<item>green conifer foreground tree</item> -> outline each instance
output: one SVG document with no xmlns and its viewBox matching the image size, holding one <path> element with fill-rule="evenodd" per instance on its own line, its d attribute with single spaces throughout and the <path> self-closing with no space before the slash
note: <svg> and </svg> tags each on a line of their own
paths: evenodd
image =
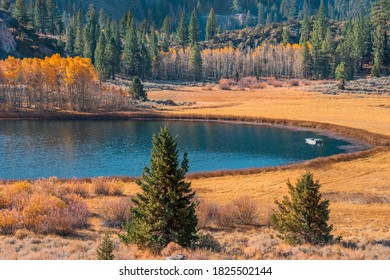
<svg viewBox="0 0 390 280">
<path fill-rule="evenodd" d="M 130 86 L 129 91 L 133 99 L 138 100 L 146 101 L 147 99 L 147 94 L 145 90 L 141 80 L 139 77 L 135 76 Z"/>
<path fill-rule="evenodd" d="M 329 200 L 322 200 L 319 190 L 320 186 L 319 181 L 314 181 L 312 173 L 308 172 L 299 178 L 295 186 L 288 182 L 287 183 L 289 190 L 290 197 L 285 196 L 282 202 L 275 201 L 278 207 L 278 211 L 271 215 L 271 221 L 272 225 L 278 232 L 278 236 L 290 244 L 300 244 L 305 242 L 322 245 L 330 241 L 333 237 L 330 233 L 332 229 L 332 225 L 328 225 L 329 215 Z"/>
<path fill-rule="evenodd" d="M 133 201 L 135 205 L 132 209 L 132 220 L 125 225 L 126 234 L 121 236 L 122 241 L 126 243 L 136 244 L 140 249 L 149 249 L 155 253 L 159 253 L 169 242 L 174 242 L 184 247 L 188 247 L 194 244 L 197 239 L 197 218 L 195 212 L 197 203 L 194 199 L 195 193 L 191 188 L 191 184 L 185 181 L 185 175 L 188 171 L 188 161 L 186 153 L 184 154 L 183 161 L 179 163 L 179 154 L 176 143 L 170 132 L 169 128 L 166 125 L 157 135 L 153 135 L 152 143 L 153 145 L 150 162 L 150 168 L 145 166 L 142 179 L 137 181 L 143 192 L 138 194 Z"/>
<path fill-rule="evenodd" d="M 100 260 L 114 260 L 114 256 L 113 252 L 114 248 L 114 244 L 112 240 L 110 238 L 108 234 L 106 234 L 103 239 L 102 242 L 97 249 L 97 259 Z"/>
</svg>

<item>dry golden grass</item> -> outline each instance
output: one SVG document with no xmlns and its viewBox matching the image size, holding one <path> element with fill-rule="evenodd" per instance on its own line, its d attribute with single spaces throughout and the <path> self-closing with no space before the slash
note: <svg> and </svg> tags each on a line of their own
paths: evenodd
<svg viewBox="0 0 390 280">
<path fill-rule="evenodd" d="M 208 205 L 226 206 L 237 198 L 237 194 L 244 194 L 258 205 L 258 224 L 254 226 L 223 226 L 207 221 L 207 216 L 203 217 L 204 221 L 202 233 L 211 233 L 221 245 L 222 251 L 218 253 L 204 249 L 186 250 L 173 245 L 168 254 L 183 252 L 191 259 L 390 259 L 390 152 L 387 147 L 375 151 L 323 160 L 315 160 L 308 164 L 303 164 L 286 168 L 271 168 L 267 170 L 256 170 L 239 173 L 216 173 L 206 176 L 192 176 L 192 185 L 200 199 L 206 201 Z M 332 96 L 314 93 L 302 92 L 301 88 L 275 88 L 271 86 L 257 90 L 236 90 L 224 91 L 215 86 L 207 91 L 201 88 L 184 88 L 173 91 L 149 92 L 149 99 L 171 99 L 177 102 L 196 102 L 194 106 L 170 107 L 164 108 L 164 114 L 180 115 L 249 117 L 254 118 L 294 120 L 338 125 L 356 129 L 353 133 L 367 133 L 390 136 L 390 96 L 346 95 Z M 269 228 L 269 216 L 275 207 L 274 200 L 287 193 L 286 183 L 288 179 L 293 182 L 305 171 L 311 171 L 322 185 L 322 192 L 325 198 L 330 199 L 331 221 L 334 227 L 333 235 L 342 237 L 342 242 L 324 247 L 305 245 L 292 247 L 276 239 L 274 231 Z M 89 194 L 85 198 L 93 215 L 89 222 L 91 227 L 79 231 L 76 235 L 65 238 L 54 236 L 40 236 L 27 232 L 16 231 L 15 236 L 0 236 L 0 259 L 95 259 L 97 247 L 103 234 L 109 232 L 117 245 L 115 254 L 118 259 L 161 259 L 165 256 L 154 256 L 149 253 L 137 250 L 134 246 L 128 247 L 120 243 L 116 234 L 121 230 L 106 228 L 99 214 L 99 208 L 106 197 L 95 194 L 91 183 L 84 183 L 82 190 L 89 189 Z M 139 187 L 132 181 L 119 183 L 125 196 L 129 197 L 139 191 Z"/>
</svg>

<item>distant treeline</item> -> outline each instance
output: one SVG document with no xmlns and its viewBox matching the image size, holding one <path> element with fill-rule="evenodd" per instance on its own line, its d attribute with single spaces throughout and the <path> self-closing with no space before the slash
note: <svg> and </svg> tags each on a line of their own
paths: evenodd
<svg viewBox="0 0 390 280">
<path fill-rule="evenodd" d="M 200 34 L 204 32 L 206 40 L 214 38 L 220 31 L 214 9 L 210 9 L 204 31 L 200 26 L 199 15 L 202 5 L 194 6 L 191 15 L 183 12 L 179 18 L 175 20 L 168 16 L 163 20 L 161 28 L 146 19 L 139 22 L 130 9 L 119 22 L 107 16 L 104 10 L 97 11 L 93 5 L 89 6 L 87 13 L 73 5 L 71 13 L 60 17 L 60 10 L 55 0 L 48 0 L 31 0 L 28 9 L 25 0 L 17 0 L 12 9 L 14 16 L 22 26 L 34 27 L 38 32 L 65 38 L 65 54 L 90 58 L 97 70 L 101 81 L 112 79 L 118 74 L 130 77 L 138 76 L 144 79 L 183 79 L 200 80 L 206 78 L 217 79 L 222 78 L 241 77 L 249 74 L 258 76 L 271 75 L 278 77 L 301 77 L 317 79 L 327 79 L 334 78 L 337 66 L 342 63 L 347 66 L 347 78 L 353 78 L 354 74 L 361 72 L 364 64 L 373 65 L 372 74 L 377 75 L 388 70 L 390 57 L 389 30 L 390 0 L 379 0 L 373 3 L 370 13 L 357 16 L 340 24 L 328 19 L 334 7 L 343 6 L 341 1 L 321 1 L 317 10 L 317 1 L 256 1 L 259 12 L 257 17 L 259 26 L 263 24 L 262 10 L 268 17 L 273 14 L 261 7 L 268 7 L 272 3 L 280 2 L 279 14 L 284 10 L 291 11 L 291 5 L 301 7 L 298 18 L 302 17 L 299 30 L 290 30 L 288 22 L 279 24 L 280 34 L 273 46 L 260 42 L 255 46 L 242 45 L 233 51 L 229 44 L 229 35 L 225 36 L 227 41 L 215 49 L 202 49 L 199 44 Z M 254 1 L 220 1 L 231 7 L 231 13 L 242 14 L 243 7 L 249 6 Z M 299 32 L 300 41 L 298 46 L 292 47 L 290 38 L 291 32 Z M 226 53 L 222 51 L 226 45 L 229 52 L 234 52 L 234 60 L 226 59 Z M 313 10 L 317 11 L 314 16 L 309 16 Z M 366 1 L 364 6 L 368 6 L 370 1 Z M 286 17 L 294 18 L 296 14 Z M 186 1 L 189 6 L 192 1 Z M 278 46 L 281 42 L 284 46 Z"/>
</svg>

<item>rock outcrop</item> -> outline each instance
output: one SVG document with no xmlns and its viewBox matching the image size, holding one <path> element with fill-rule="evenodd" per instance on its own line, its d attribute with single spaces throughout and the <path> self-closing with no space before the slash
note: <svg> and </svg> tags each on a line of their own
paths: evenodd
<svg viewBox="0 0 390 280">
<path fill-rule="evenodd" d="M 16 49 L 16 42 L 10 31 L 3 20 L 0 20 L 0 52 L 3 53 L 7 54 L 10 53 L 14 53 Z"/>
</svg>

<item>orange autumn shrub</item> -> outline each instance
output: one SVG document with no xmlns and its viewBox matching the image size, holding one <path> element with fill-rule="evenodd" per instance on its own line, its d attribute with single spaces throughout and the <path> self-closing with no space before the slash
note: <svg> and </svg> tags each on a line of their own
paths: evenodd
<svg viewBox="0 0 390 280">
<path fill-rule="evenodd" d="M 17 229 L 21 227 L 20 220 L 20 213 L 16 210 L 10 210 L 6 209 L 4 210 L 0 210 L 0 234 L 14 234 Z"/>
</svg>

